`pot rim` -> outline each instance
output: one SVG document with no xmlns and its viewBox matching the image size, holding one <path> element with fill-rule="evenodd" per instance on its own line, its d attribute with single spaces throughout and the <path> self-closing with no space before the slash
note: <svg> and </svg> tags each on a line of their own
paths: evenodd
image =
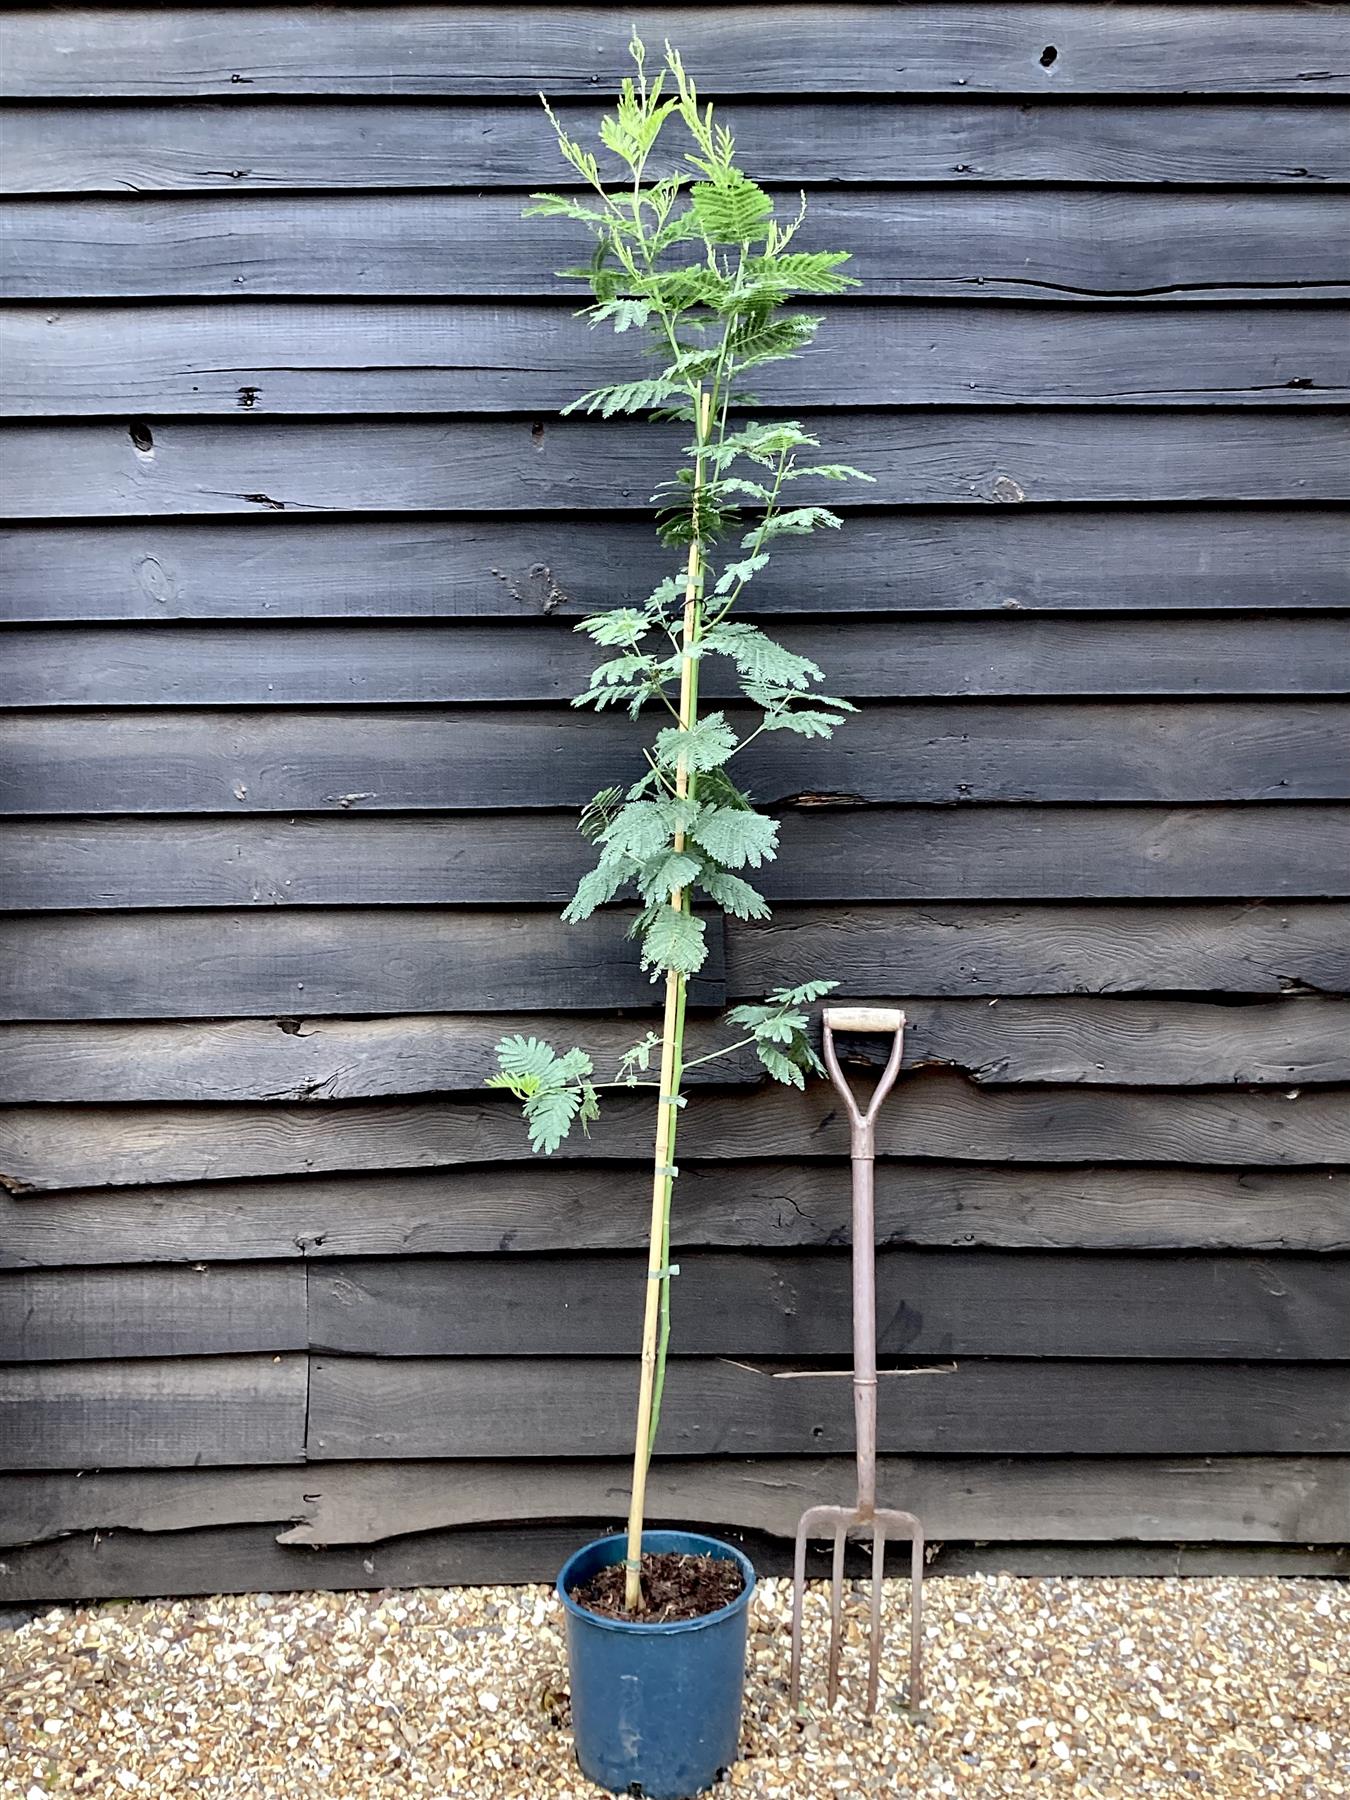
<svg viewBox="0 0 1350 1800">
<path fill-rule="evenodd" d="M 570 1556 L 556 1579 L 555 1590 L 569 1615 L 589 1627 L 638 1636 L 658 1636 L 694 1632 L 722 1623 L 748 1607 L 758 1579 L 749 1558 L 735 1546 L 704 1533 L 654 1529 L 643 1531 L 643 1549 L 679 1548 L 683 1554 L 707 1554 L 705 1550 L 688 1548 L 692 1543 L 722 1553 L 721 1559 L 735 1562 L 742 1574 L 743 1590 L 730 1602 L 715 1611 L 690 1619 L 650 1623 L 601 1616 L 575 1602 L 565 1584 L 574 1564 L 598 1547 L 624 1542 L 623 1533 L 615 1532 L 583 1545 Z M 679 1546 L 666 1546 L 654 1540 L 679 1539 Z"/>
</svg>

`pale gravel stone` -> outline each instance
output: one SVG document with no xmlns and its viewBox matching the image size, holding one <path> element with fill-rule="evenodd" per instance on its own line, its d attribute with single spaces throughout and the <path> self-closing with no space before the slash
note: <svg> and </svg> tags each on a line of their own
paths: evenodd
<svg viewBox="0 0 1350 1800">
<path fill-rule="evenodd" d="M 872 1727 L 855 1712 L 864 1650 L 862 1588 L 851 1592 L 843 1698 L 832 1717 L 820 1705 L 826 1600 L 820 1587 L 808 1596 L 808 1712 L 791 1720 L 784 1697 L 789 1584 L 762 1582 L 753 1610 L 743 1755 L 721 1790 L 731 1800 L 932 1800 L 1057 1794 L 1091 1800 L 1269 1800 L 1339 1800 L 1350 1795 L 1350 1588 L 1294 1579 L 1041 1579 L 946 1577 L 928 1584 L 926 1709 L 915 1722 L 891 1689 Z M 55 1610 L 0 1638 L 0 1800 L 190 1800 L 595 1800 L 572 1760 L 562 1619 L 547 1588 L 490 1588 L 361 1594 L 266 1595 Z M 904 1671 L 906 1584 L 887 1583 L 888 1673 Z"/>
</svg>

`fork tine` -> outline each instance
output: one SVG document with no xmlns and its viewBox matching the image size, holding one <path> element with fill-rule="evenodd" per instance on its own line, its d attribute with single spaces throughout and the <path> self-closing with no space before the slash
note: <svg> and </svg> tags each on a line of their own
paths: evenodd
<svg viewBox="0 0 1350 1800">
<path fill-rule="evenodd" d="M 911 1624 L 909 1708 L 912 1715 L 917 1715 L 921 1705 L 922 1585 L 924 1566 L 924 1535 L 919 1523 L 915 1519 L 911 1550 Z"/>
<path fill-rule="evenodd" d="M 872 1582 L 870 1610 L 870 1636 L 867 1707 L 865 1716 L 871 1718 L 877 1710 L 879 1687 L 879 1668 L 882 1643 L 882 1612 L 885 1539 L 885 1528 L 878 1519 L 873 1526 Z"/>
<path fill-rule="evenodd" d="M 845 1551 L 847 1540 L 847 1527 L 841 1524 L 836 1527 L 834 1538 L 831 1581 L 831 1625 L 827 1685 L 827 1703 L 832 1708 L 837 1698 L 839 1687 L 839 1668 L 842 1643 L 842 1595 Z"/>
<path fill-rule="evenodd" d="M 803 1609 L 805 1586 L 805 1573 L 809 1512 L 803 1514 L 798 1527 L 795 1543 L 791 1632 L 791 1655 L 789 1696 L 791 1709 L 795 1712 L 799 1702 L 802 1649 Z"/>
</svg>

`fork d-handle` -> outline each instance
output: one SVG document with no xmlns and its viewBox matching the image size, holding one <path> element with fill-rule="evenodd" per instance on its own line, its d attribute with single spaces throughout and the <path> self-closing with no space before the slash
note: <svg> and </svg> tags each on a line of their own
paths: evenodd
<svg viewBox="0 0 1350 1800">
<path fill-rule="evenodd" d="M 859 1512 L 865 1521 L 875 1511 L 876 1499 L 877 1408 L 874 1184 L 875 1120 L 898 1075 L 902 1057 L 905 1017 L 899 1009 L 864 1007 L 830 1007 L 823 1012 L 823 1047 L 825 1064 L 850 1118 L 852 1177 L 852 1267 L 854 1360 L 853 1379 Z M 834 1043 L 835 1031 L 892 1035 L 891 1052 L 865 1111 L 860 1108 L 840 1066 Z"/>
</svg>

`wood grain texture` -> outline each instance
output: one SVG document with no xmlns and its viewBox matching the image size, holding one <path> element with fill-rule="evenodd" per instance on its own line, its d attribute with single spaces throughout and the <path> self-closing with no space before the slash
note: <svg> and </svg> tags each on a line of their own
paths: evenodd
<svg viewBox="0 0 1350 1800">
<path fill-rule="evenodd" d="M 0 1600 L 17 1608 L 42 1602 L 125 1598 L 128 1594 L 211 1595 L 222 1592 L 279 1593 L 326 1588 L 340 1591 L 435 1586 L 548 1583 L 578 1544 L 613 1526 L 613 1519 L 566 1524 L 456 1529 L 418 1535 L 383 1545 L 317 1550 L 278 1545 L 273 1526 L 241 1526 L 151 1534 L 123 1532 L 74 1536 L 8 1553 L 0 1579 Z M 1339 1546 L 1220 1544 L 959 1544 L 948 1541 L 928 1570 L 928 1577 L 993 1571 L 1021 1575 L 1288 1577 L 1343 1576 L 1350 1571 L 1350 1552 Z M 743 1548 L 762 1574 L 790 1575 L 791 1550 L 786 1543 L 726 1527 L 722 1534 Z M 812 1580 L 828 1576 L 828 1560 L 822 1550 L 807 1562 Z M 887 1573 L 903 1576 L 898 1557 Z M 861 1563 L 849 1562 L 850 1573 L 863 1573 Z"/>
<path fill-rule="evenodd" d="M 762 8 L 732 5 L 715 13 L 691 5 L 636 9 L 631 23 L 648 44 L 676 43 L 708 93 L 797 93 L 808 69 L 812 88 L 821 93 L 949 93 L 955 85 L 972 94 L 1332 94 L 1346 91 L 1345 34 L 1340 19 L 1288 4 L 1235 7 L 1221 15 L 1207 5 L 1135 5 L 1123 11 L 1104 5 L 970 4 L 893 8 L 879 4 L 775 5 L 768 30 Z M 394 5 L 334 12 L 325 27 L 324 55 L 315 60 L 309 19 L 289 6 L 165 8 L 156 17 L 153 55 L 147 55 L 141 12 L 112 6 L 49 15 L 40 10 L 10 13 L 2 39 L 6 94 L 14 97 L 151 96 L 164 98 L 229 94 L 243 84 L 248 94 L 532 96 L 543 80 L 553 95 L 589 94 L 623 67 L 630 22 L 605 6 L 502 8 Z"/>
<path fill-rule="evenodd" d="M 630 1468 L 620 1460 L 540 1464 L 466 1460 L 461 1462 L 329 1463 L 303 1470 L 279 1467 L 188 1472 L 171 1470 L 22 1473 L 0 1477 L 0 1542 L 9 1548 L 87 1531 L 171 1532 L 241 1524 L 281 1524 L 280 1544 L 309 1547 L 376 1543 L 417 1532 L 624 1513 Z M 1339 1543 L 1350 1501 L 1350 1459 L 1336 1457 L 1098 1458 L 1077 1465 L 1050 1458 L 885 1457 L 878 1468 L 879 1487 L 919 1511 L 933 1539 L 1088 1542 L 1102 1540 Z M 805 1506 L 824 1497 L 850 1495 L 856 1472 L 852 1457 L 655 1459 L 649 1486 L 654 1521 L 704 1519 L 789 1539 Z"/>
<path fill-rule="evenodd" d="M 939 1539 L 1181 1540 L 1341 1542 L 1350 1499 L 1350 1461 L 1339 1457 L 1176 1459 L 1101 1458 L 1078 1464 L 1035 1458 L 887 1457 L 878 1464 L 879 1491 L 898 1496 L 924 1519 L 930 1538 Z M 596 1516 L 625 1511 L 628 1476 L 623 1463 L 564 1463 L 524 1471 L 509 1462 L 324 1466 L 311 1472 L 318 1493 L 308 1503 L 306 1521 L 279 1535 L 284 1544 L 371 1542 L 400 1530 L 424 1530 L 494 1521 L 556 1518 L 568 1513 Z M 830 1497 L 851 1504 L 857 1475 L 852 1457 L 781 1460 L 657 1459 L 652 1466 L 649 1490 L 654 1518 L 716 1520 L 790 1539 L 804 1507 Z M 268 1471 L 274 1480 L 295 1480 L 283 1471 Z"/>
<path fill-rule="evenodd" d="M 283 1354 L 0 1366 L 0 1468 L 26 1470 L 52 1468 L 199 1466 L 300 1462 L 305 1454 L 307 1358 Z"/>
<path fill-rule="evenodd" d="M 577 286 L 554 273 L 575 255 L 575 227 L 568 222 L 522 218 L 519 194 L 327 192 L 323 194 L 11 200 L 0 209 L 1 295 L 17 300 L 155 299 L 229 296 L 238 345 L 254 342 L 253 311 L 235 306 L 241 296 L 414 297 L 571 295 Z M 1085 301 L 1168 304 L 1218 300 L 1299 301 L 1344 297 L 1350 282 L 1350 260 L 1340 246 L 1341 201 L 1333 194 L 914 188 L 816 189 L 797 242 L 807 249 L 850 245 L 851 269 L 869 298 Z M 165 314 L 179 335 L 162 353 L 119 308 L 108 323 L 148 359 L 141 383 L 165 378 L 205 341 L 181 308 Z M 924 379 L 916 338 L 926 327 L 917 308 L 863 329 L 879 360 L 871 372 L 895 385 L 906 354 Z M 47 333 L 46 358 L 61 344 L 89 365 L 96 350 L 85 314 L 76 311 Z M 40 159 L 59 158 L 91 123 L 82 108 L 33 150 Z M 583 366 L 576 334 L 556 327 L 533 351 L 552 351 L 554 366 Z M 250 352 L 269 366 L 256 404 L 273 411 L 292 389 L 265 349 Z M 499 316 L 480 308 L 425 314 L 463 332 Z M 1140 331 L 1165 359 L 1179 344 L 1144 311 Z M 313 155 L 314 107 L 297 116 L 294 158 Z M 832 334 L 820 344 L 836 378 L 858 383 Z M 779 121 L 783 145 L 802 164 L 800 112 Z M 833 122 L 839 151 L 864 148 L 866 126 Z M 202 396 L 212 410 L 238 401 L 219 370 Z M 22 179 L 25 145 L 14 146 L 12 122 L 6 131 L 9 180 Z M 1111 336 L 1108 311 L 1095 334 L 1066 335 L 1066 350 Z M 369 107 L 343 121 L 359 142 L 369 141 Z M 895 335 L 896 368 L 881 361 L 882 327 Z M 948 341 L 976 323 L 938 319 Z M 324 342 L 337 343 L 334 313 L 321 314 Z M 1221 346 L 1210 334 L 1203 366 L 1212 372 Z M 293 307 L 269 314 L 284 331 L 297 316 Z M 144 124 L 155 138 L 165 133 L 157 107 Z M 301 367 L 314 363 L 318 349 L 299 340 Z M 407 333 L 420 315 L 404 308 L 395 317 Z M 540 138 L 533 115 L 519 128 L 525 140 Z M 798 364 L 793 386 L 821 373 Z M 1010 341 L 1030 350 L 1025 321 Z M 424 142 L 428 160 L 442 148 L 440 135 Z M 796 189 L 783 199 L 789 216 L 798 210 Z M 486 129 L 497 139 L 506 121 L 497 118 Z M 234 107 L 205 116 L 237 118 Z M 1264 135 L 1251 146 L 1270 156 Z M 1116 325 L 1113 352 L 1125 349 Z M 1264 347 L 1258 332 L 1246 353 Z M 540 179 L 556 179 L 551 160 Z"/>
<path fill-rule="evenodd" d="M 580 807 L 633 759 L 639 736 L 626 717 L 520 707 L 417 710 L 396 710 L 16 713 L 0 719 L 0 815 L 422 811 Z M 739 779 L 761 804 L 800 803 L 800 795 L 841 796 L 876 803 L 1300 800 L 1350 799 L 1350 709 L 1344 703 L 1301 700 L 1183 703 L 871 704 L 829 742 L 792 739 L 767 751 L 751 743 L 738 756 Z M 1139 678 L 1185 679 L 1183 651 L 1156 627 Z M 1280 663 L 1281 677 L 1325 684 L 1337 676 L 1308 657 Z M 1268 682 L 1253 654 L 1246 670 L 1234 659 L 1226 679 Z M 1009 681 L 1038 679 L 1029 657 L 1022 666 L 990 668 Z M 1089 627 L 1075 630 L 1085 663 L 1100 649 Z M 749 716 L 732 707 L 726 716 L 744 736 Z M 1298 627 L 1281 620 L 1284 636 L 1297 641 Z M 194 686 L 211 675 L 197 665 Z"/>
<path fill-rule="evenodd" d="M 572 1007 L 650 1006 L 651 986 L 635 967 L 623 913 L 603 914 L 581 933 L 547 912 L 290 907 L 209 913 L 39 914 L 0 921 L 0 1017 L 13 1020 L 167 1019 L 417 1012 L 530 1012 Z M 1350 910 L 1344 903 L 1213 904 L 1136 902 L 1128 905 L 909 905 L 782 908 L 770 925 L 728 930 L 730 984 L 721 983 L 721 935 L 713 934 L 709 962 L 692 987 L 695 1005 L 754 999 L 810 969 L 824 970 L 849 996 L 984 996 L 1134 993 L 1273 995 L 1310 988 L 1331 994 L 1350 988 Z"/>
<path fill-rule="evenodd" d="M 878 1393 L 878 1447 L 884 1452 L 1005 1455 L 1186 1455 L 1344 1453 L 1350 1443 L 1350 1384 L 1336 1365 L 976 1361 L 931 1365 L 881 1376 Z M 632 1382 L 631 1358 L 589 1359 L 543 1364 L 527 1360 L 315 1358 L 312 1363 L 308 1454 L 311 1461 L 440 1456 L 622 1456 Z M 665 1455 L 770 1454 L 809 1446 L 818 1454 L 850 1453 L 853 1433 L 847 1374 L 778 1373 L 734 1361 L 676 1358 L 668 1368 L 660 1446 Z"/>
<path fill-rule="evenodd" d="M 74 1535 L 7 1553 L 0 1571 L 0 1601 L 13 1606 L 34 1600 L 120 1598 L 135 1594 L 172 1595 L 358 1589 L 372 1583 L 379 1587 L 531 1582 L 550 1578 L 584 1538 L 573 1524 L 506 1529 L 495 1527 L 438 1533 L 383 1547 L 360 1546 L 321 1552 L 277 1544 L 275 1523 L 178 1530 L 165 1533 L 120 1532 Z"/>
<path fill-rule="evenodd" d="M 10 1547 L 48 1542 L 73 1532 L 124 1529 L 148 1533 L 289 1520 L 301 1528 L 314 1517 L 315 1508 L 303 1501 L 307 1472 L 287 1465 L 200 1470 L 98 1470 L 8 1473 L 0 1477 L 0 1540 Z M 345 1466 L 333 1486 L 334 1505 L 339 1505 L 349 1475 Z"/>
<path fill-rule="evenodd" d="M 580 1036 L 602 1075 L 611 1072 L 646 1020 L 547 1014 L 413 1015 L 367 1019 L 226 1020 L 201 1023 L 49 1023 L 0 1026 L 0 1098 L 7 1102 L 335 1100 L 477 1089 L 500 1037 L 520 1031 L 560 1043 Z M 1305 997 L 1242 1005 L 1127 999 L 901 1001 L 906 1017 L 905 1065 L 943 1064 L 957 1067 L 980 1083 L 1068 1082 L 1112 1086 L 1300 1084 L 1350 1080 L 1350 1001 Z M 734 1029 L 691 1019 L 687 1038 L 690 1082 L 724 1084 L 759 1080 L 763 1071 L 748 1049 L 700 1065 L 700 1058 L 734 1042 Z M 840 1047 L 850 1061 L 878 1062 L 883 1045 L 863 1037 Z"/>
<path fill-rule="evenodd" d="M 571 1006 L 583 995 L 587 1007 L 650 1007 L 651 987 L 633 955 L 625 912 L 608 914 L 580 934 L 550 914 L 485 910 L 452 914 L 357 910 L 337 914 L 299 913 L 279 932 L 248 914 L 191 915 L 166 912 L 124 916 L 0 920 L 0 940 L 10 953 L 0 960 L 0 1018 L 151 1018 L 280 1015 L 288 1022 L 299 1013 L 435 1009 L 478 1011 L 546 1010 Z M 721 933 L 709 933 L 709 958 L 689 989 L 692 1006 L 718 1006 L 724 998 Z"/>
<path fill-rule="evenodd" d="M 733 99 L 719 107 L 735 130 L 739 153 L 764 182 L 876 184 L 885 181 L 940 184 L 942 209 L 964 217 L 962 187 L 987 183 L 1089 182 L 1136 187 L 1170 183 L 1279 187 L 1282 207 L 1300 186 L 1350 179 L 1350 159 L 1339 108 L 1295 103 L 1156 97 L 1147 108 L 1132 100 L 967 101 L 952 92 L 941 97 Z M 53 131 L 48 107 L 14 103 L 8 110 L 0 193 L 113 193 L 129 230 L 137 215 L 123 209 L 136 192 L 267 195 L 275 189 L 326 190 L 527 187 L 562 181 L 553 135 L 543 128 L 537 101 L 311 101 L 254 105 L 237 92 L 224 104 L 85 104 L 63 111 L 61 131 Z M 562 101 L 556 112 L 572 136 L 594 132 L 595 107 Z M 1155 242 L 1143 255 L 1187 258 L 1196 246 Z M 1009 228 L 1032 197 L 1005 195 Z M 1103 220 L 1112 217 L 1113 197 L 1103 192 L 1092 201 Z M 273 260 L 287 256 L 283 244 L 250 247 Z M 125 242 L 115 225 L 106 248 L 111 259 Z M 896 196 L 896 205 L 927 206 L 925 196 Z M 208 229 L 221 215 L 202 206 L 197 215 Z M 1178 198 L 1201 215 L 1205 195 Z M 1265 203 L 1249 193 L 1239 203 L 1257 210 Z M 247 235 L 253 216 L 238 214 L 239 231 Z M 246 290 L 256 268 L 251 256 L 243 272 Z M 826 209 L 834 197 L 820 192 L 813 204 Z M 1260 233 L 1249 229 L 1244 238 L 1254 252 Z M 398 208 L 399 196 L 385 192 L 382 204 Z M 168 273 L 142 268 L 145 283 Z"/>
<path fill-rule="evenodd" d="M 838 972 L 844 992 L 854 995 L 932 993 L 984 994 L 1142 991 L 1236 993 L 1284 992 L 1307 987 L 1338 994 L 1350 986 L 1350 911 L 1340 905 L 1283 908 L 1258 904 L 1222 907 L 1139 905 L 1132 907 L 933 907 L 791 908 L 778 912 L 770 924 L 753 928 L 733 925 L 727 933 L 729 997 L 747 1000 L 786 978 L 786 970 L 816 966 Z"/>
<path fill-rule="evenodd" d="M 64 1268 L 107 1264 L 410 1254 L 498 1254 L 640 1247 L 645 1229 L 633 1196 L 642 1190 L 642 1166 L 589 1163 L 582 1166 L 523 1164 L 424 1171 L 244 1180 L 11 1197 L 0 1188 L 0 1267 Z M 1350 1251 L 1350 1175 L 1339 1171 L 1223 1170 L 1143 1164 L 1112 1167 L 882 1161 L 876 1172 L 878 1239 L 883 1245 L 986 1246 L 1013 1249 L 1184 1249 L 1337 1252 Z M 835 1248 L 848 1242 L 848 1181 L 838 1162 L 685 1161 L 673 1226 L 676 1246 Z"/>
<path fill-rule="evenodd" d="M 399 1103 L 355 1102 L 322 1106 L 0 1107 L 0 1182 L 14 1193 L 216 1180 L 232 1177 L 440 1167 L 497 1160 L 525 1160 L 529 1153 L 515 1108 L 482 1100 L 408 1101 Z M 1049 1163 L 1174 1162 L 1237 1168 L 1336 1165 L 1350 1158 L 1350 1099 L 1344 1089 L 1282 1090 L 1276 1093 L 1215 1090 L 978 1089 L 957 1075 L 931 1071 L 910 1077 L 877 1132 L 880 1156 Z M 680 1153 L 685 1159 L 842 1156 L 848 1137 L 831 1090 L 817 1082 L 804 1096 L 780 1091 L 691 1097 L 680 1128 Z M 569 1140 L 556 1155 L 561 1160 L 638 1161 L 647 1145 L 651 1110 L 639 1096 L 611 1096 L 605 1125 L 589 1140 Z"/>
<path fill-rule="evenodd" d="M 526 302 L 300 301 L 12 306 L 0 319 L 4 410 L 15 417 L 111 416 L 315 415 L 555 412 L 597 385 L 644 377 L 643 345 L 614 344 L 574 313 L 574 298 L 565 303 Z M 1024 405 L 1298 407 L 1344 400 L 1350 393 L 1350 317 L 1334 307 L 1229 306 L 1218 331 L 1209 309 L 883 304 L 823 304 L 824 327 L 809 357 L 769 366 L 755 384 L 766 405 L 821 408 Z"/>
<path fill-rule="evenodd" d="M 647 1010 L 618 1018 L 581 1018 L 571 1013 L 460 1015 L 407 1015 L 370 1019 L 309 1018 L 168 1023 L 0 1026 L 0 1094 L 8 1101 L 243 1100 L 337 1100 L 385 1095 L 477 1091 L 494 1063 L 493 1046 L 507 1033 L 535 1034 L 557 1043 L 582 1035 L 601 1075 L 613 1075 L 629 1047 L 660 1019 L 659 996 L 649 994 Z M 754 1082 L 764 1073 L 750 1049 L 742 1049 L 713 1064 L 688 1068 L 685 1079 L 696 1085 Z M 1302 1037 L 1310 1062 L 1332 1055 L 1330 1014 L 1325 1034 L 1310 1021 L 1308 1034 L 1274 1028 L 1264 1042 L 1287 1065 L 1298 1058 L 1293 1043 Z M 736 1034 L 720 1025 L 690 1018 L 686 1042 L 691 1060 L 733 1043 Z M 1253 1031 L 1252 1062 L 1261 1060 L 1263 1033 L 1258 1025 Z"/>
<path fill-rule="evenodd" d="M 781 820 L 779 859 L 755 877 L 771 902 L 1012 899 L 1324 898 L 1350 893 L 1350 806 L 1289 804 L 1276 807 L 958 807 L 953 809 L 822 807 L 789 810 Z M 566 902 L 594 856 L 568 814 L 368 815 L 356 831 L 350 820 L 299 814 L 277 824 L 265 817 L 228 821 L 108 819 L 17 822 L 0 826 L 0 905 L 16 910 L 344 905 L 558 905 Z"/>
<path fill-rule="evenodd" d="M 33 1364 L 297 1350 L 384 1356 L 598 1356 L 640 1341 L 642 1264 L 636 1255 L 591 1253 L 583 1265 L 546 1257 L 373 1259 L 282 1264 L 25 1271 L 0 1275 L 0 1358 Z M 1089 1255 L 971 1250 L 884 1250 L 878 1261 L 878 1345 L 881 1356 L 1006 1356 L 1166 1359 L 1350 1360 L 1350 1266 L 1337 1259 Z M 850 1259 L 846 1251 L 787 1256 L 765 1252 L 697 1251 L 682 1255 L 678 1293 L 681 1352 L 693 1356 L 848 1359 L 851 1345 Z"/>
<path fill-rule="evenodd" d="M 7 509 L 14 518 L 160 517 L 338 509 L 377 512 L 591 509 L 642 511 L 669 466 L 672 441 L 661 428 L 574 421 L 333 419 L 321 422 L 240 417 L 230 419 L 19 423 L 9 427 Z M 1125 409 L 1106 426 L 1091 410 L 1029 406 L 1012 412 L 971 408 L 898 414 L 855 412 L 824 423 L 830 455 L 868 470 L 876 484 L 841 496 L 838 482 L 800 483 L 799 500 L 837 504 L 982 506 L 1031 502 L 1250 501 L 1335 501 L 1350 498 L 1350 448 L 1340 420 L 1323 410 Z"/>
<path fill-rule="evenodd" d="M 222 520 L 118 520 L 21 525 L 0 532 L 0 617 L 10 620 L 469 618 L 535 619 L 643 599 L 665 572 L 664 558 L 646 522 L 581 516 L 396 520 L 275 513 Z M 796 543 L 746 590 L 747 611 L 857 613 L 1077 611 L 1149 612 L 1329 608 L 1350 606 L 1344 515 L 1314 508 L 1245 510 L 1219 504 L 1196 508 L 1026 510 L 1013 505 L 964 512 L 855 513 L 842 533 Z"/>
<path fill-rule="evenodd" d="M 304 1350 L 308 1343 L 305 1271 L 298 1265 L 224 1264 L 208 1266 L 198 1263 L 191 1266 L 25 1272 L 0 1277 L 0 1359 L 31 1363 Z"/>
<path fill-rule="evenodd" d="M 598 652 L 563 620 L 501 622 L 250 624 L 14 627 L 5 634 L 7 654 L 0 681 L 2 707 L 275 706 L 567 702 L 586 685 Z M 1245 621 L 1238 632 L 1228 618 L 1072 618 L 1013 614 L 999 618 L 794 620 L 775 633 L 781 642 L 827 666 L 830 689 L 853 699 L 1176 696 L 1193 699 L 1222 694 L 1299 696 L 1350 693 L 1350 616 L 1333 612 Z M 637 762 L 647 726 L 588 714 L 569 714 L 576 732 L 611 750 L 626 735 L 629 757 Z M 702 686 L 709 698 L 725 700 L 738 692 L 728 663 L 710 658 Z M 870 728 L 865 720 L 844 725 L 837 737 L 841 754 Z M 1335 757 L 1345 746 L 1333 736 L 1316 754 Z M 1145 716 L 1140 720 L 1138 758 L 1149 754 Z"/>
<path fill-rule="evenodd" d="M 968 1250 L 884 1250 L 876 1264 L 878 1353 L 882 1358 L 974 1356 L 1350 1361 L 1350 1262 L 1335 1259 L 1044 1254 Z M 582 1261 L 544 1257 L 386 1259 L 308 1264 L 309 1344 L 314 1351 L 372 1356 L 596 1356 L 641 1344 L 644 1263 L 637 1254 L 590 1254 Z M 846 1251 L 793 1255 L 697 1251 L 682 1255 L 671 1309 L 679 1314 L 679 1353 L 692 1357 L 852 1359 L 852 1259 Z M 52 1296 L 56 1309 L 66 1304 L 63 1275 L 0 1277 Z"/>
</svg>

